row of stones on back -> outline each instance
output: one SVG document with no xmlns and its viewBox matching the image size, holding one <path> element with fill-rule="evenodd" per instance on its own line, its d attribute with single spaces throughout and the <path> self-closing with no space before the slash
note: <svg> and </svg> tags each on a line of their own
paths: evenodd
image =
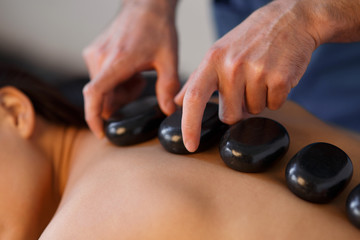
<svg viewBox="0 0 360 240">
<path fill-rule="evenodd" d="M 275 121 L 267 118 L 257 117 L 242 120 L 230 127 L 219 120 L 218 115 L 218 105 L 214 103 L 208 103 L 204 112 L 200 140 L 200 145 L 197 152 L 207 150 L 219 141 L 220 156 L 227 166 L 237 171 L 244 172 L 262 172 L 269 168 L 287 152 L 290 141 L 288 132 L 282 125 Z M 285 171 L 287 186 L 297 196 L 308 201 L 318 203 L 325 203 L 331 201 L 343 191 L 352 177 L 353 169 L 351 161 L 344 151 L 333 145 L 319 142 L 308 145 L 299 151 L 288 163 Z M 132 103 L 121 109 L 106 122 L 105 131 L 109 140 L 119 146 L 130 145 L 146 141 L 158 135 L 161 144 L 169 152 L 179 154 L 189 154 L 182 141 L 181 126 L 181 119 L 182 113 L 180 108 L 167 118 L 161 111 L 155 97 L 149 97 Z M 360 185 L 349 194 L 347 201 L 347 214 L 351 222 L 360 229 Z"/>
<path fill-rule="evenodd" d="M 304 200 L 316 203 L 326 203 L 331 201 L 342 192 L 351 180 L 353 172 L 353 166 L 351 161 L 347 154 L 339 148 L 331 144 L 322 142 L 317 142 L 309 145 L 303 148 L 291 158 L 286 167 L 285 173 L 287 186 L 293 193 Z M 285 128 L 278 123 L 270 119 L 262 118 L 250 118 L 241 121 L 230 127 L 224 135 L 220 143 L 220 153 L 222 158 L 226 165 L 235 170 L 243 172 L 260 172 L 267 169 L 285 154 L 289 146 L 289 136 Z M 346 205 L 346 210 L 349 220 L 358 228 L 360 228 L 360 184 L 352 190 L 347 198 Z"/>
</svg>

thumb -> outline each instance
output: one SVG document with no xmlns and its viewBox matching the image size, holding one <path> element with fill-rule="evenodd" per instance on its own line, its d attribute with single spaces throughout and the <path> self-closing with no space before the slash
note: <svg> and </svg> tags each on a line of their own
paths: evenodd
<svg viewBox="0 0 360 240">
<path fill-rule="evenodd" d="M 182 106 L 183 104 L 184 97 L 188 86 L 189 85 L 189 81 L 187 81 L 178 94 L 175 96 L 174 100 L 177 105 Z"/>
<path fill-rule="evenodd" d="M 157 70 L 158 74 L 158 78 L 156 84 L 156 93 L 160 108 L 167 115 L 169 115 L 175 111 L 176 107 L 174 100 L 174 98 L 180 87 L 180 83 L 179 82 L 177 69 L 176 65 L 172 65 L 174 66 L 169 66 L 162 68 L 158 68 Z"/>
</svg>

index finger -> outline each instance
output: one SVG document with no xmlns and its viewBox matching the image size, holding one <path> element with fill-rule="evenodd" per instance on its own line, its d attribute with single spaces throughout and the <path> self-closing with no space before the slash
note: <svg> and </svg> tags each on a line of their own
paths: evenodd
<svg viewBox="0 0 360 240">
<path fill-rule="evenodd" d="M 101 117 L 104 101 L 104 97 L 108 92 L 113 90 L 116 86 L 118 84 L 129 78 L 134 74 L 134 70 L 123 61 L 116 60 L 114 57 L 108 59 L 100 73 L 84 87 L 83 91 L 85 112 L 85 118 L 91 131 L 99 138 L 101 138 L 104 136 L 103 125 L 103 121 Z M 129 63 L 130 61 L 126 61 Z"/>
<path fill-rule="evenodd" d="M 99 138 L 103 138 L 104 134 L 103 126 L 103 122 L 101 116 L 102 109 L 102 105 L 104 98 L 102 94 L 96 92 L 95 88 L 89 83 L 83 89 L 85 113 L 85 119 L 90 129 L 95 135 L 95 136 Z"/>
<path fill-rule="evenodd" d="M 194 152 L 198 148 L 200 139 L 201 126 L 204 110 L 206 105 L 210 98 L 212 94 L 217 88 L 217 74 L 212 70 L 209 67 L 194 73 L 189 79 L 189 83 L 186 86 L 183 102 L 182 117 L 182 121 L 181 125 L 182 129 L 182 135 L 185 147 L 190 152 Z"/>
</svg>

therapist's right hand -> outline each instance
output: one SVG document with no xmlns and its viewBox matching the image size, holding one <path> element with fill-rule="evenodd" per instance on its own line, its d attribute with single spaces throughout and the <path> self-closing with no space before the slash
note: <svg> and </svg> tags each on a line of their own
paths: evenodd
<svg viewBox="0 0 360 240">
<path fill-rule="evenodd" d="M 104 135 L 103 128 L 103 119 L 109 117 L 114 110 L 123 104 L 132 100 L 140 93 L 144 84 L 139 73 L 148 70 L 157 70 L 156 94 L 160 107 L 165 114 L 170 115 L 175 109 L 174 97 L 179 88 L 178 71 L 177 36 L 175 26 L 175 10 L 176 0 L 125 0 L 121 11 L 110 27 L 91 44 L 85 48 L 83 53 L 89 72 L 91 80 L 83 89 L 86 120 L 92 132 L 101 139 Z"/>
</svg>

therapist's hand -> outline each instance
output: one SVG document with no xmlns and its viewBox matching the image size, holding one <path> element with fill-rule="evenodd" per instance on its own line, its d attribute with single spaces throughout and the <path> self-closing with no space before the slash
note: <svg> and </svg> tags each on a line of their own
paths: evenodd
<svg viewBox="0 0 360 240">
<path fill-rule="evenodd" d="M 175 26 L 175 10 L 176 0 L 125 0 L 121 11 L 110 27 L 89 46 L 84 50 L 83 54 L 90 73 L 91 80 L 84 88 L 83 92 L 84 96 L 86 120 L 91 130 L 99 137 L 103 137 L 103 119 L 109 117 L 112 112 L 121 105 L 136 98 L 144 87 L 144 82 L 139 73 L 148 70 L 156 70 L 157 74 L 156 93 L 160 107 L 165 114 L 171 114 L 175 109 L 175 104 L 173 99 L 179 88 L 178 73 L 177 36 Z"/>
<path fill-rule="evenodd" d="M 232 124 L 241 119 L 246 111 L 252 114 L 259 114 L 266 106 L 270 109 L 278 109 L 285 101 L 289 92 L 298 82 L 305 71 L 310 60 L 312 53 L 318 45 L 318 40 L 310 26 L 307 18 L 298 7 L 295 1 L 274 1 L 254 13 L 242 23 L 216 42 L 211 48 L 200 65 L 190 77 L 184 87 L 176 97 L 176 102 L 183 105 L 182 132 L 185 146 L 191 153 L 197 149 L 200 137 L 201 121 L 205 106 L 214 91 L 219 90 L 219 117 L 224 123 Z"/>
</svg>

